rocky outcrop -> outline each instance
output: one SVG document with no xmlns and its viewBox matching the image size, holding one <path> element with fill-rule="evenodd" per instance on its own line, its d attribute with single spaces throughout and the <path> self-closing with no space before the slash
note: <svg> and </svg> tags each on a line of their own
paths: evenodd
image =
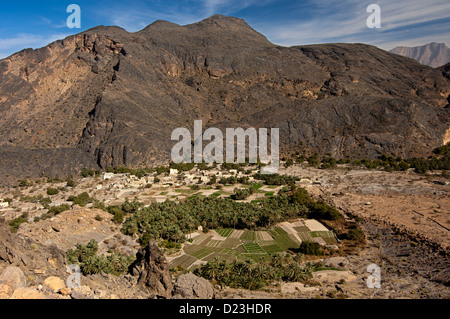
<svg viewBox="0 0 450 319">
<path fill-rule="evenodd" d="M 190 273 L 179 276 L 175 282 L 173 292 L 174 298 L 189 299 L 213 299 L 215 296 L 215 292 L 213 287 L 210 282 L 203 278 L 198 277 L 191 273 Z"/>
<path fill-rule="evenodd" d="M 29 264 L 29 259 L 26 255 L 22 253 L 22 250 L 18 247 L 19 245 L 16 238 L 11 234 L 7 224 L 5 223 L 4 219 L 0 219 L 0 261 L 3 261 L 10 265 L 20 266 L 21 265 L 25 265 Z"/>
<path fill-rule="evenodd" d="M 169 269 L 169 265 L 165 257 L 155 242 L 150 242 L 148 246 L 139 250 L 136 256 L 136 260 L 130 267 L 131 274 L 138 277 L 138 284 L 143 284 L 155 293 L 155 295 L 159 297 L 168 298 L 171 296 L 173 288 L 172 279 Z"/>
</svg>

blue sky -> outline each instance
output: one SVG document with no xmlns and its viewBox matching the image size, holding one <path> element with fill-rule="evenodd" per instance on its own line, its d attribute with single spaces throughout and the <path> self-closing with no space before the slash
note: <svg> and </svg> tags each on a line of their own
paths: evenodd
<svg viewBox="0 0 450 319">
<path fill-rule="evenodd" d="M 183 25 L 196 22 L 216 13 L 242 18 L 274 43 L 287 46 L 320 43 L 340 42 L 372 44 L 384 49 L 390 49 L 396 46 L 414 46 L 434 42 L 450 43 L 450 0 L 444 0 L 308 0 L 304 1 L 284 0 L 193 0 L 189 1 L 147 0 L 84 0 L 8 1 L 2 0 L 0 4 L 0 59 L 25 48 L 38 48 L 56 40 L 88 29 L 98 25 L 117 25 L 131 32 L 138 31 L 156 20 L 166 20 Z M 81 8 L 81 29 L 69 29 L 66 24 L 67 18 L 70 14 L 66 11 L 68 4 L 78 4 Z M 373 3 L 378 4 L 381 9 L 381 29 L 371 29 L 367 27 L 366 21 L 370 14 L 366 12 L 367 6 Z"/>
</svg>

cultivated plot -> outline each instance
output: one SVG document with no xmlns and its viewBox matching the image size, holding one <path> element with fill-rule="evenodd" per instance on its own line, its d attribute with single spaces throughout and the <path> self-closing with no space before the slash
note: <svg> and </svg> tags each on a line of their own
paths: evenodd
<svg viewBox="0 0 450 319">
<path fill-rule="evenodd" d="M 268 257 L 272 254 L 280 253 L 289 249 L 298 248 L 302 242 L 316 242 L 323 245 L 333 245 L 337 244 L 335 234 L 317 221 L 309 220 L 297 220 L 290 223 L 286 222 L 280 224 L 266 231 L 238 230 L 230 228 L 219 229 L 205 234 L 201 233 L 194 238 L 191 243 L 186 243 L 183 249 L 185 254 L 171 261 L 170 267 L 182 267 L 187 269 L 196 265 L 200 262 L 208 262 L 218 258 L 224 259 L 228 261 L 250 258 L 257 260 Z"/>
</svg>

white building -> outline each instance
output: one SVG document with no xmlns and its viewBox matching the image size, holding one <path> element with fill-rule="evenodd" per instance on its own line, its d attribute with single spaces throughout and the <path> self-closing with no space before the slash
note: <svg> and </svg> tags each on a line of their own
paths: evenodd
<svg viewBox="0 0 450 319">
<path fill-rule="evenodd" d="M 201 181 L 204 183 L 210 182 L 208 181 L 210 180 L 209 177 L 203 176 L 202 178 L 201 176 Z"/>
<path fill-rule="evenodd" d="M 0 202 L 0 208 L 4 208 L 9 207 L 9 202 Z"/>
<path fill-rule="evenodd" d="M 114 173 L 104 173 L 103 178 L 104 180 L 108 180 L 113 178 L 114 177 Z"/>
<path fill-rule="evenodd" d="M 177 175 L 179 172 L 177 169 L 170 169 L 170 175 Z"/>
</svg>

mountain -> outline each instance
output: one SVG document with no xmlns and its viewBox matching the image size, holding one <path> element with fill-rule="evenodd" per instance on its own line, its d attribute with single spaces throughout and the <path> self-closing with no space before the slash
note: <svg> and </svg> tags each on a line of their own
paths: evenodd
<svg viewBox="0 0 450 319">
<path fill-rule="evenodd" d="M 423 46 L 411 47 L 397 47 L 389 51 L 392 53 L 397 54 L 411 58 L 425 65 L 433 67 L 439 67 L 444 65 L 450 62 L 450 48 L 446 44 L 433 42 Z"/>
<path fill-rule="evenodd" d="M 410 59 L 365 44 L 330 44 L 284 47 L 273 44 L 241 19 L 217 15 L 197 23 L 183 26 L 159 20 L 137 33 L 129 33 L 122 28 L 99 26 L 36 50 L 26 49 L 0 61 L 0 172 L 7 177 L 50 175 L 64 176 L 83 167 L 102 168 L 124 165 L 134 167 L 155 165 L 170 160 L 170 150 L 176 142 L 170 140 L 174 128 L 188 128 L 192 133 L 194 120 L 203 120 L 203 127 L 232 128 L 280 128 L 281 152 L 331 153 L 334 157 L 374 158 L 383 153 L 392 153 L 403 157 L 426 156 L 434 148 L 450 140 L 448 98 L 450 94 L 450 82 L 443 71 L 422 65 Z"/>
</svg>

